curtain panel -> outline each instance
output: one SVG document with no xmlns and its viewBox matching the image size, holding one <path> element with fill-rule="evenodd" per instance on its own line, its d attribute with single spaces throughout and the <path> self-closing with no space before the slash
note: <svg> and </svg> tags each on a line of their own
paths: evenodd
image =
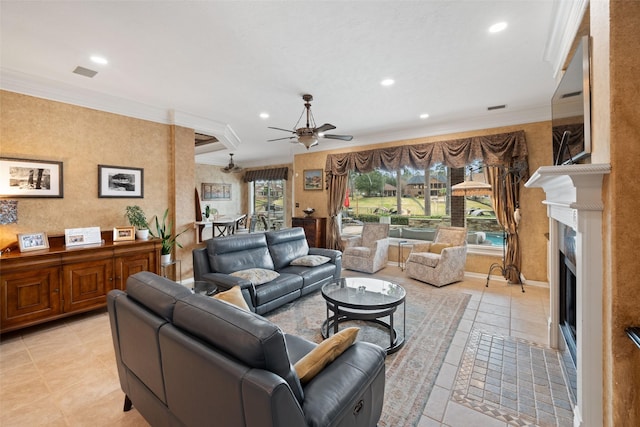
<svg viewBox="0 0 640 427">
<path fill-rule="evenodd" d="M 330 191 L 328 206 L 330 228 L 328 235 L 328 247 L 339 248 L 340 225 L 336 219 L 346 195 L 346 177 L 351 171 L 366 173 L 379 168 L 391 171 L 407 166 L 417 169 L 427 169 L 433 164 L 441 163 L 450 168 L 462 168 L 475 160 L 482 160 L 486 166 L 506 167 L 517 164 L 524 170 L 528 172 L 527 162 L 528 152 L 524 130 L 513 132 L 440 141 L 435 142 L 384 148 L 345 153 L 329 154 L 326 160 L 325 168 L 327 187 Z M 514 234 L 509 234 L 508 243 L 509 253 L 507 258 L 520 268 L 520 249 L 517 239 L 517 230 L 512 222 L 514 206 L 518 205 L 518 191 L 513 191 L 513 185 L 507 185 L 512 190 L 507 197 L 508 203 L 498 203 L 495 210 L 500 223 Z M 493 180 L 493 200 L 501 199 L 500 185 Z M 335 204 L 340 200 L 340 205 Z"/>
</svg>

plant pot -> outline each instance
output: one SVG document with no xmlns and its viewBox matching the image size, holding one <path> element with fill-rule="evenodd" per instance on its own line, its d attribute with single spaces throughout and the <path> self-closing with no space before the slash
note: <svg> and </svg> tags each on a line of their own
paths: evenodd
<svg viewBox="0 0 640 427">
<path fill-rule="evenodd" d="M 149 230 L 147 229 L 138 229 L 140 230 L 136 230 L 136 238 L 142 240 L 147 240 L 149 236 Z"/>
<path fill-rule="evenodd" d="M 389 216 L 382 216 L 380 217 L 379 218 L 379 223 L 386 224 L 391 224 L 391 217 Z"/>
<path fill-rule="evenodd" d="M 162 265 L 166 265 L 170 263 L 171 263 L 171 254 L 161 254 L 161 263 Z"/>
</svg>

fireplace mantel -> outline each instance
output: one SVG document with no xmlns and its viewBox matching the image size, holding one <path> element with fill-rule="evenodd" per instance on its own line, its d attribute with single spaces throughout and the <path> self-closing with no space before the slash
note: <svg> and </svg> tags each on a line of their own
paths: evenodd
<svg viewBox="0 0 640 427">
<path fill-rule="evenodd" d="M 610 164 L 581 164 L 577 165 L 553 166 L 541 166 L 524 185 L 528 188 L 542 188 L 545 192 L 549 226 L 548 266 L 550 291 L 549 344 L 553 348 L 561 347 L 559 327 L 559 244 L 560 240 L 558 222 L 566 225 L 576 230 L 577 347 L 576 351 L 577 359 L 577 401 L 574 406 L 574 427 L 587 426 L 600 426 L 603 422 L 602 384 L 603 354 L 602 311 L 603 256 L 602 215 L 603 208 L 602 193 L 603 176 L 610 173 Z"/>
</svg>

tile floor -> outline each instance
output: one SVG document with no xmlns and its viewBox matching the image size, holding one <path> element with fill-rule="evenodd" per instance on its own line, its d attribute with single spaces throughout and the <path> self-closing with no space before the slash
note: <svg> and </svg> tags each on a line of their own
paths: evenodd
<svg viewBox="0 0 640 427">
<path fill-rule="evenodd" d="M 3 427 L 22 426 L 146 426 L 144 419 L 134 410 L 122 413 L 123 395 L 119 387 L 107 315 L 106 311 L 98 311 L 4 335 L 0 342 L 0 423 Z M 474 426 L 504 426 L 511 425 L 502 419 L 487 415 L 453 400 L 452 396 L 459 367 L 462 363 L 466 345 L 472 331 L 521 339 L 542 345 L 546 344 L 546 323 L 549 307 L 548 288 L 527 286 L 524 295 L 518 286 L 510 286 L 501 280 L 492 280 L 488 289 L 484 285 L 484 279 L 468 278 L 462 282 L 438 289 L 443 292 L 462 291 L 472 296 L 426 406 L 418 427 L 447 426 L 451 427 Z M 403 277 L 403 273 L 396 266 L 389 266 L 380 272 L 382 276 Z"/>
</svg>

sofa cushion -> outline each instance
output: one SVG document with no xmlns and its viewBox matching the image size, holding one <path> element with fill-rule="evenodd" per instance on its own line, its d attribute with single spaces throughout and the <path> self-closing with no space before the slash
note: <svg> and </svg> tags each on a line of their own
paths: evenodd
<svg viewBox="0 0 640 427">
<path fill-rule="evenodd" d="M 254 285 L 260 285 L 271 281 L 277 278 L 280 274 L 276 271 L 260 268 L 252 268 L 234 272 L 229 275 L 241 278 L 246 280 L 250 282 Z"/>
<path fill-rule="evenodd" d="M 336 266 L 331 263 L 327 263 L 315 267 L 295 266 L 289 266 L 280 270 L 281 274 L 294 274 L 303 278 L 303 287 L 309 286 L 329 278 L 332 279 L 335 272 Z"/>
<path fill-rule="evenodd" d="M 207 298 L 200 295 L 192 294 L 180 300 L 176 305 L 174 316 L 174 324 L 178 327 L 201 339 L 204 343 L 219 349 L 250 367 L 270 371 L 284 379 L 289 385 L 299 402 L 303 402 L 303 393 L 301 385 L 289 359 L 284 334 L 279 327 L 263 317 L 254 313 L 240 310 L 214 298 Z"/>
<path fill-rule="evenodd" d="M 419 253 L 411 253 L 407 261 L 408 262 L 412 262 L 430 267 L 436 267 L 440 259 L 440 255 L 428 252 L 423 252 Z"/>
<path fill-rule="evenodd" d="M 267 246 L 266 238 L 263 233 L 252 233 L 248 234 L 234 235 L 216 238 L 207 240 L 207 252 L 211 269 L 212 271 L 227 274 L 246 269 L 253 268 L 262 268 L 270 270 L 274 270 L 274 265 Z"/>
<path fill-rule="evenodd" d="M 312 267 L 324 264 L 330 261 L 329 257 L 318 255 L 308 255 L 297 258 L 290 262 L 290 265 L 295 265 Z"/>
<path fill-rule="evenodd" d="M 361 246 L 358 246 L 354 247 L 349 247 L 345 248 L 343 255 L 344 253 L 344 255 L 360 257 L 369 258 L 371 254 L 371 249 L 367 247 Z"/>
<path fill-rule="evenodd" d="M 297 374 L 303 384 L 308 382 L 320 372 L 325 366 L 333 361 L 349 347 L 354 343 L 359 331 L 358 327 L 349 327 L 326 339 L 311 351 L 295 363 L 294 367 Z"/>
<path fill-rule="evenodd" d="M 429 252 L 436 254 L 441 254 L 441 253 L 443 249 L 451 247 L 453 245 L 446 243 L 432 243 L 429 248 Z"/>
<path fill-rule="evenodd" d="M 290 293 L 298 291 L 303 287 L 303 280 L 300 276 L 289 274 L 280 274 L 277 278 L 267 283 L 261 285 L 255 286 L 255 305 L 258 306 L 268 303 Z"/>
<path fill-rule="evenodd" d="M 213 298 L 229 303 L 247 311 L 251 311 L 245 300 L 242 294 L 241 288 L 239 286 L 235 286 L 230 289 L 226 291 L 215 294 Z"/>
<path fill-rule="evenodd" d="M 293 260 L 309 254 L 309 248 L 303 228 L 296 227 L 266 233 L 266 238 L 271 256 L 275 267 L 274 269 L 279 271 L 282 268 L 289 265 Z"/>
</svg>

